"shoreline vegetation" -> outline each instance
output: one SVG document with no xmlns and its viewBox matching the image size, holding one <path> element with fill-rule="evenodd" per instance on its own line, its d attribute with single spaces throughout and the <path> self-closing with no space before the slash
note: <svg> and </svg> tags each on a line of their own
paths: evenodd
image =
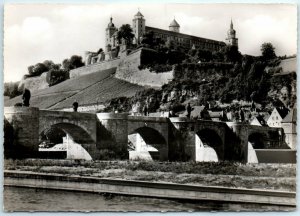
<svg viewBox="0 0 300 216">
<path fill-rule="evenodd" d="M 186 184 L 204 186 L 219 186 L 236 188 L 259 189 L 276 190 L 294 192 L 296 191 L 296 164 L 246 164 L 226 162 L 219 162 L 215 163 L 211 162 L 172 162 L 140 161 L 92 161 L 70 160 L 34 159 L 18 160 L 4 159 L 4 170 L 14 170 L 43 173 L 48 173 L 81 176 L 87 176 L 103 178 L 146 181 L 153 182 L 160 182 Z"/>
</svg>

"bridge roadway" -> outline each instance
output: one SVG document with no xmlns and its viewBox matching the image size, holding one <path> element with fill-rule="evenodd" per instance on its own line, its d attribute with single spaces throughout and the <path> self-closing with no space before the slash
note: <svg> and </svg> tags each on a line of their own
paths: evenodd
<svg viewBox="0 0 300 216">
<path fill-rule="evenodd" d="M 5 107 L 4 111 L 6 127 L 13 131 L 13 138 L 5 139 L 6 146 L 10 146 L 14 145 L 14 148 L 20 148 L 24 157 L 32 157 L 33 153 L 38 151 L 39 137 L 41 133 L 51 127 L 55 127 L 59 128 L 69 135 L 75 142 L 81 144 L 89 153 L 93 159 L 99 159 L 101 149 L 112 149 L 114 147 L 120 151 L 127 151 L 128 139 L 128 135 L 138 133 L 144 139 L 146 143 L 154 146 L 159 152 L 159 160 L 197 160 L 197 149 L 200 145 L 207 144 L 215 150 L 219 160 L 229 160 L 247 162 L 248 146 L 249 138 L 251 138 L 253 143 L 271 143 L 281 146 L 284 140 L 284 134 L 282 128 L 274 128 L 254 126 L 240 123 L 197 120 L 196 121 L 185 118 L 173 118 L 130 116 L 124 113 L 99 113 L 95 114 L 89 113 L 69 112 L 42 110 L 32 107 L 27 108 L 21 107 Z"/>
</svg>

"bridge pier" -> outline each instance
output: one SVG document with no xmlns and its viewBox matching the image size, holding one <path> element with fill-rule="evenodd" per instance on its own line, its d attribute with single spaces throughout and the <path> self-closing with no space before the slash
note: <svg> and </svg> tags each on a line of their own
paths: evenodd
<svg viewBox="0 0 300 216">
<path fill-rule="evenodd" d="M 225 137 L 227 145 L 226 147 L 225 156 L 227 160 L 240 161 L 246 163 L 247 163 L 248 153 L 248 133 L 249 125 L 243 124 L 245 123 L 233 122 L 226 122 L 228 128 L 226 133 L 226 137 Z"/>
<path fill-rule="evenodd" d="M 100 122 L 102 124 L 98 126 L 101 128 L 98 128 L 97 133 L 98 141 L 97 145 L 102 149 L 114 149 L 115 152 L 119 153 L 124 154 L 122 157 L 128 156 L 127 143 L 128 145 L 128 114 L 114 113 L 97 113 L 97 118 Z"/>
<path fill-rule="evenodd" d="M 4 150 L 5 157 L 15 157 L 19 158 L 34 157 L 38 154 L 39 134 L 39 109 L 32 107 L 4 107 L 4 115 L 6 120 L 13 130 L 12 139 L 8 139 L 10 143 L 6 143 Z"/>
<path fill-rule="evenodd" d="M 171 123 L 169 131 L 169 159 L 172 160 L 195 161 L 196 159 L 195 136 L 195 121 L 193 121 L 185 117 L 174 117 L 170 118 Z"/>
</svg>

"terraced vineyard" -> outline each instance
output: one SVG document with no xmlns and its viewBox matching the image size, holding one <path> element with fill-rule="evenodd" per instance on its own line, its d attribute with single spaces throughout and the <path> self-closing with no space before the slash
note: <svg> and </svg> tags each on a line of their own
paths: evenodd
<svg viewBox="0 0 300 216">
<path fill-rule="evenodd" d="M 91 86 L 68 98 L 62 102 L 50 108 L 53 109 L 60 109 L 66 107 L 70 104 L 71 104 L 75 101 L 80 101 L 80 104 L 89 104 L 102 103 L 112 98 L 114 98 L 124 96 L 130 97 L 135 95 L 136 92 L 144 89 L 144 87 L 127 82 L 113 77 L 109 77 L 98 82 Z"/>
<path fill-rule="evenodd" d="M 72 107 L 72 103 L 75 101 L 78 101 L 80 105 L 85 105 L 101 103 L 113 98 L 123 96 L 133 96 L 136 92 L 144 89 L 144 87 L 134 84 L 118 79 L 113 76 L 117 68 L 112 68 L 72 79 L 67 80 L 52 87 L 38 91 L 32 92 L 32 96 L 30 102 L 30 106 L 37 107 L 44 109 L 60 109 L 68 107 Z M 17 103 L 22 103 L 22 96 L 18 96 L 10 100 L 5 101 L 5 106 L 13 106 Z"/>
</svg>

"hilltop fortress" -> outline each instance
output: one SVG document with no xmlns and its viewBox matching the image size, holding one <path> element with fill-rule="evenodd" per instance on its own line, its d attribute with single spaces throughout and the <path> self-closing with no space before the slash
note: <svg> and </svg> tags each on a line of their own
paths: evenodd
<svg viewBox="0 0 300 216">
<path fill-rule="evenodd" d="M 42 75 L 38 77 L 31 77 L 21 82 L 21 85 L 27 88 L 32 92 L 31 105 L 37 107 L 44 109 L 57 110 L 72 110 L 72 103 L 75 101 L 80 101 L 80 106 L 79 111 L 93 111 L 105 108 L 105 102 L 113 98 L 120 97 L 129 97 L 134 96 L 137 92 L 150 87 L 155 88 L 159 88 L 163 85 L 168 83 L 175 78 L 180 79 L 192 78 L 187 67 L 173 64 L 169 71 L 157 73 L 147 68 L 138 67 L 147 64 L 158 52 L 145 46 L 142 43 L 143 36 L 149 32 L 153 32 L 154 37 L 162 39 L 166 44 L 172 42 L 175 49 L 179 46 L 187 51 L 191 49 L 200 49 L 213 51 L 217 51 L 228 44 L 229 45 L 238 46 L 238 42 L 232 21 L 227 33 L 226 42 L 218 41 L 187 34 L 180 33 L 180 26 L 174 18 L 170 24 L 167 30 L 146 26 L 146 20 L 140 11 L 133 18 L 132 28 L 134 36 L 133 40 L 129 44 L 123 40 L 119 41 L 117 35 L 119 30 L 114 24 L 111 17 L 106 29 L 105 49 L 101 49 L 97 52 L 86 52 L 85 61 L 85 66 L 74 69 L 69 72 L 70 79 L 51 87 L 47 86 L 46 75 Z M 217 74 L 221 76 L 228 73 L 233 67 L 232 63 L 218 62 L 200 62 L 195 65 L 197 67 L 192 79 L 197 79 L 202 80 L 212 74 Z M 12 106 L 21 101 L 21 95 L 5 102 L 5 106 Z"/>
<path fill-rule="evenodd" d="M 146 20 L 139 10 L 134 16 L 132 23 L 132 28 L 134 36 L 133 40 L 131 44 L 125 44 L 125 41 L 119 41 L 117 37 L 119 29 L 114 25 L 112 16 L 105 32 L 105 50 L 100 49 L 98 52 L 86 52 L 85 61 L 86 65 L 116 58 L 122 56 L 122 52 L 129 48 L 138 47 L 141 43 L 145 34 L 152 32 L 155 38 L 159 38 L 167 44 L 171 43 L 176 47 L 180 46 L 187 50 L 193 48 L 214 51 L 218 51 L 227 44 L 222 41 L 219 41 L 186 34 L 180 33 L 180 26 L 177 21 L 173 19 L 169 26 L 169 30 L 166 30 L 148 26 L 146 26 Z M 231 20 L 230 28 L 227 33 L 227 37 L 226 40 L 228 45 L 238 46 L 238 40 L 236 37 L 236 32 L 233 28 L 233 24 Z"/>
</svg>

